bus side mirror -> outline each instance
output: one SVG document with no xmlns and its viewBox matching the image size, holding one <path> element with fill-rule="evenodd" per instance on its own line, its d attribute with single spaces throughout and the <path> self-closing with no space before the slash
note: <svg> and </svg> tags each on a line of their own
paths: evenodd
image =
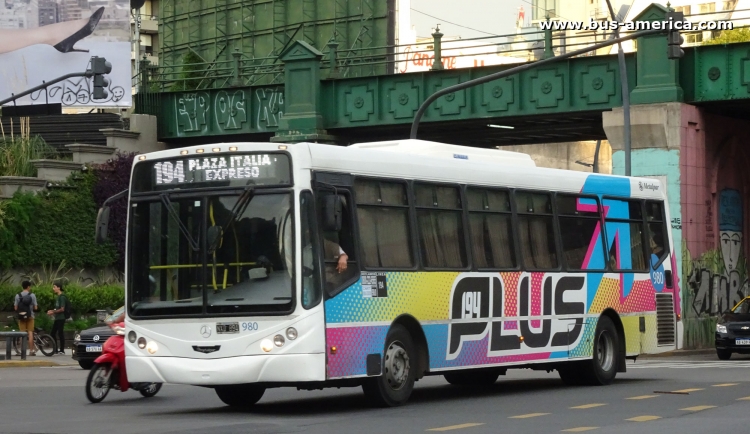
<svg viewBox="0 0 750 434">
<path fill-rule="evenodd" d="M 95 241 L 97 244 L 101 244 L 105 242 L 108 238 L 108 229 L 110 210 L 109 206 L 104 206 L 99 209 L 97 217 L 95 232 Z"/>
<path fill-rule="evenodd" d="M 342 224 L 342 199 L 340 195 L 335 194 L 323 196 L 323 229 L 326 231 L 333 231 L 337 232 L 341 230 Z"/>
</svg>

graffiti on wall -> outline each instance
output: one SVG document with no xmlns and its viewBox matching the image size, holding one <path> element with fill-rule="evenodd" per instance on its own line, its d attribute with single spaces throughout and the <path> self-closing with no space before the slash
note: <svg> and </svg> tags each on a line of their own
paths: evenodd
<svg viewBox="0 0 750 434">
<path fill-rule="evenodd" d="M 689 290 L 685 316 L 693 317 L 715 316 L 729 309 L 750 293 L 750 288 L 748 284 L 746 259 L 742 249 L 743 208 L 741 194 L 735 189 L 725 189 L 720 192 L 718 209 L 719 229 L 719 248 L 702 253 L 698 258 L 694 259 L 687 248 L 683 245 L 683 274 L 687 280 Z"/>
<path fill-rule="evenodd" d="M 283 88 L 278 87 L 258 88 L 251 91 L 243 89 L 231 90 L 185 92 L 177 95 L 174 101 L 175 123 L 178 136 L 197 136 L 205 134 L 234 134 L 246 132 L 252 133 L 276 131 L 284 114 L 285 105 Z"/>
</svg>

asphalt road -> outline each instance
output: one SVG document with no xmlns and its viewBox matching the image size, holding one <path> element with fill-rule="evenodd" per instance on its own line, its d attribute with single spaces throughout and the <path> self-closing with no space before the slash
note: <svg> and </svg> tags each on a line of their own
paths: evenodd
<svg viewBox="0 0 750 434">
<path fill-rule="evenodd" d="M 746 433 L 750 424 L 750 384 L 747 380 L 750 364 L 750 356 L 735 356 L 729 362 L 721 362 L 714 356 L 666 357 L 628 362 L 628 373 L 620 374 L 614 385 L 603 387 L 566 387 L 555 373 L 512 369 L 491 388 L 467 389 L 448 385 L 441 377 L 428 377 L 418 382 L 409 404 L 399 408 L 373 409 L 368 407 L 359 388 L 306 391 L 285 388 L 269 390 L 251 411 L 237 411 L 223 405 L 211 389 L 167 384 L 156 397 L 147 399 L 132 391 L 125 392 L 113 391 L 101 404 L 91 404 L 85 399 L 84 385 L 87 372 L 73 366 L 0 369 L 0 433 L 170 433 L 326 433 L 405 433 L 448 432 L 460 434 L 500 433 L 557 433 L 562 432 L 678 434 L 697 433 Z"/>
</svg>

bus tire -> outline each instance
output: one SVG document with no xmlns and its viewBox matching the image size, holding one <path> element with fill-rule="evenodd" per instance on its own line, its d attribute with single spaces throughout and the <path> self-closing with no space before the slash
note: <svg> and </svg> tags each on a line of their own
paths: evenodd
<svg viewBox="0 0 750 434">
<path fill-rule="evenodd" d="M 417 354 L 411 337 L 406 328 L 399 324 L 394 324 L 387 333 L 381 375 L 376 377 L 367 378 L 362 386 L 367 399 L 374 405 L 380 407 L 392 407 L 404 404 L 410 396 L 413 390 L 416 373 Z"/>
<path fill-rule="evenodd" d="M 499 376 L 499 372 L 491 370 L 469 370 L 471 371 L 452 372 L 444 374 L 444 378 L 449 384 L 457 386 L 473 386 L 475 387 L 490 386 L 494 384 Z"/>
<path fill-rule="evenodd" d="M 612 383 L 616 375 L 618 362 L 617 358 L 620 338 L 613 322 L 608 316 L 601 316 L 598 321 L 594 337 L 593 352 L 593 356 L 592 360 L 588 362 L 589 366 L 585 371 L 585 383 L 591 385 L 607 385 Z"/>
<path fill-rule="evenodd" d="M 242 408 L 247 408 L 258 402 L 262 397 L 265 391 L 265 387 L 254 385 L 233 385 L 231 386 L 219 386 L 215 387 L 215 391 L 220 400 L 231 407 Z"/>
</svg>

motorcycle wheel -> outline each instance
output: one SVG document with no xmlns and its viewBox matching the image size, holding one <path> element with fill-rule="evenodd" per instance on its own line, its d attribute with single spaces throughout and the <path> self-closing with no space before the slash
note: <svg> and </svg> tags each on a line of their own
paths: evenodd
<svg viewBox="0 0 750 434">
<path fill-rule="evenodd" d="M 139 390 L 139 393 L 144 397 L 149 398 L 155 396 L 160 390 L 162 386 L 162 383 L 150 383 L 143 388 Z"/>
<path fill-rule="evenodd" d="M 111 380 L 112 370 L 110 364 L 95 364 L 92 368 L 87 378 L 86 385 L 86 396 L 91 403 L 99 403 L 106 397 L 111 387 Z"/>
<path fill-rule="evenodd" d="M 36 341 L 37 348 L 46 356 L 51 357 L 57 350 L 57 346 L 55 341 L 50 335 L 44 334 L 38 334 Z"/>
</svg>

